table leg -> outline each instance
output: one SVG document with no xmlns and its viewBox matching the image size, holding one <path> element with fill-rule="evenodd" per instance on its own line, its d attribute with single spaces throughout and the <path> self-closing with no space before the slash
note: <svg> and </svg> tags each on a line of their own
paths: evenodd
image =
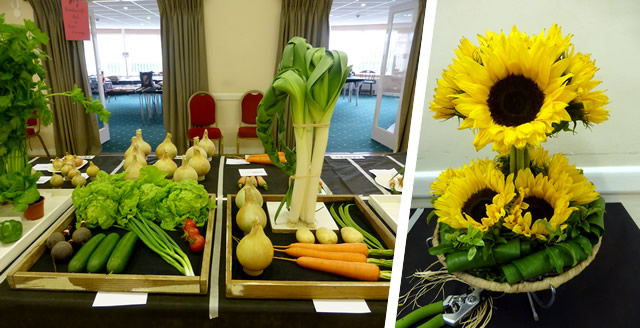
<svg viewBox="0 0 640 328">
<path fill-rule="evenodd" d="M 145 124 L 144 113 L 143 105 L 144 99 L 143 100 L 144 95 L 141 93 L 140 92 L 139 97 L 140 107 L 141 121 L 143 125 Z"/>
</svg>

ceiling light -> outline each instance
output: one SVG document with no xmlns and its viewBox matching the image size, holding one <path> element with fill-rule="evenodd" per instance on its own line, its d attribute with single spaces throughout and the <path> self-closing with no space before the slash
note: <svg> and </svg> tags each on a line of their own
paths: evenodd
<svg viewBox="0 0 640 328">
<path fill-rule="evenodd" d="M 126 6 L 123 7 L 124 10 L 128 10 L 128 7 Z"/>
<path fill-rule="evenodd" d="M 361 6 L 361 7 L 365 7 L 366 5 L 366 3 L 362 3 Z"/>
<path fill-rule="evenodd" d="M 147 16 L 147 19 L 150 20 L 152 18 L 149 16 Z"/>
</svg>

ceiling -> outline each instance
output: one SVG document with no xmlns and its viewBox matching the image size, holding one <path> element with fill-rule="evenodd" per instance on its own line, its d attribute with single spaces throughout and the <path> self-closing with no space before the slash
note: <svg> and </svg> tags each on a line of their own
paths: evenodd
<svg viewBox="0 0 640 328">
<path fill-rule="evenodd" d="M 388 19 L 389 9 L 390 7 L 414 1 L 417 0 L 333 0 L 333 3 L 330 18 L 330 25 L 359 25 L 386 24 Z"/>
<path fill-rule="evenodd" d="M 113 1 L 89 1 L 89 9 L 96 19 L 96 28 L 113 29 L 119 29 L 123 28 L 132 29 L 160 29 L 160 19 L 159 12 L 156 0 L 124 1 Z"/>
<path fill-rule="evenodd" d="M 96 27 L 107 29 L 119 29 L 123 28 L 132 29 L 160 29 L 160 21 L 159 12 L 156 0 L 145 0 L 127 1 L 111 0 L 107 1 L 91 0 L 89 2 L 90 13 L 93 13 L 96 19 Z M 413 1 L 416 0 L 333 0 L 330 21 L 330 25 L 357 25 L 386 24 L 388 17 L 389 7 Z"/>
</svg>

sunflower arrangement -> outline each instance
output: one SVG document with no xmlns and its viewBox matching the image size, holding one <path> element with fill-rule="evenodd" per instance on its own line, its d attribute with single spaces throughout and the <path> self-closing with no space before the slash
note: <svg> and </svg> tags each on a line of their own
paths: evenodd
<svg viewBox="0 0 640 328">
<path fill-rule="evenodd" d="M 562 35 L 560 27 L 554 25 L 537 35 L 528 35 L 513 28 L 509 34 L 489 32 L 478 36 L 478 46 L 464 37 L 455 51 L 456 56 L 437 82 L 434 99 L 430 104 L 435 119 L 460 118 L 459 129 L 472 129 L 475 135 L 473 143 L 477 151 L 489 145 L 499 154 L 493 159 L 479 159 L 456 169 L 445 169 L 431 186 L 433 210 L 429 218 L 438 217 L 437 246 L 430 249 L 431 254 L 445 256 L 448 272 L 464 272 L 493 282 L 513 284 L 559 274 L 594 255 L 604 231 L 604 201 L 590 181 L 562 154 L 549 155 L 540 145 L 550 137 L 565 131 L 575 132 L 579 122 L 588 127 L 606 121 L 610 112 L 604 108 L 610 102 L 604 91 L 594 90 L 601 82 L 593 79 L 597 68 L 589 55 L 575 51 L 569 35 Z"/>
</svg>

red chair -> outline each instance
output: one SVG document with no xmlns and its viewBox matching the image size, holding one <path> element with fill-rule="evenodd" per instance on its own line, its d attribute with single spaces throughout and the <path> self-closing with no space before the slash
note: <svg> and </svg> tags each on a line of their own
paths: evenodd
<svg viewBox="0 0 640 328">
<path fill-rule="evenodd" d="M 223 137 L 220 130 L 217 126 L 216 117 L 216 106 L 214 98 L 209 92 L 203 91 L 198 91 L 189 98 L 188 105 L 188 119 L 190 123 L 190 127 L 188 131 L 188 140 L 191 140 L 197 136 L 202 139 L 205 129 L 208 131 L 208 137 L 213 140 L 218 140 L 218 145 L 219 155 L 222 155 L 223 143 Z"/>
<path fill-rule="evenodd" d="M 40 119 L 36 117 L 37 118 L 30 118 L 27 120 L 26 133 L 28 137 L 29 138 L 33 137 L 37 137 L 42 145 L 44 150 L 47 155 L 47 157 L 51 157 L 45 144 L 43 139 L 40 134 Z M 34 110 L 34 114 L 36 113 Z"/>
<path fill-rule="evenodd" d="M 237 154 L 240 154 L 239 147 L 240 139 L 258 139 L 256 122 L 258 106 L 263 97 L 263 93 L 257 90 L 251 90 L 244 94 L 241 101 L 241 112 L 242 112 L 240 125 L 238 129 L 236 142 L 237 150 Z"/>
</svg>

